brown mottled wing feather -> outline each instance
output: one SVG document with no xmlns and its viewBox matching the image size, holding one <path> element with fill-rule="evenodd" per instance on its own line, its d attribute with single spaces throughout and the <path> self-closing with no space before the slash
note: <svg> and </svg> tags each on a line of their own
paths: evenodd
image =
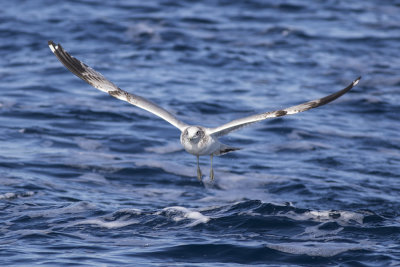
<svg viewBox="0 0 400 267">
<path fill-rule="evenodd" d="M 274 111 L 268 112 L 247 117 L 235 120 L 228 123 L 215 128 L 208 129 L 208 134 L 210 134 L 217 137 L 222 136 L 246 126 L 256 122 L 271 118 L 279 117 L 287 115 L 295 114 L 301 112 L 324 105 L 338 98 L 346 93 L 350 90 L 357 85 L 361 77 L 360 77 L 355 80 L 347 87 L 337 92 L 322 98 L 294 106 L 285 109 Z"/>
<path fill-rule="evenodd" d="M 169 112 L 157 105 L 139 96 L 127 92 L 121 89 L 107 79 L 101 74 L 69 54 L 64 50 L 60 44 L 56 44 L 50 40 L 48 44 L 51 50 L 66 68 L 80 78 L 99 90 L 108 93 L 112 96 L 148 111 L 158 116 L 183 131 L 188 125 L 178 119 Z"/>
</svg>

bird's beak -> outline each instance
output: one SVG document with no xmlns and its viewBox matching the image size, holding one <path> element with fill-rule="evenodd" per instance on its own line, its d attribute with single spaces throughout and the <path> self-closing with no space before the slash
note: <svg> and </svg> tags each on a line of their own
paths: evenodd
<svg viewBox="0 0 400 267">
<path fill-rule="evenodd" d="M 196 139 L 197 137 L 198 136 L 195 136 L 187 138 L 190 140 L 188 141 L 192 141 Z"/>
</svg>

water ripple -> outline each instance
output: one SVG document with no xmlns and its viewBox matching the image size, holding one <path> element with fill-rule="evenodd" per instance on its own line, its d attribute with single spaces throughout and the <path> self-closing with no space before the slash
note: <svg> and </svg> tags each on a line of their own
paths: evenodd
<svg viewBox="0 0 400 267">
<path fill-rule="evenodd" d="M 398 266 L 400 261 L 399 176 L 400 151 L 399 118 L 400 107 L 399 74 L 400 5 L 394 1 L 334 1 L 306 2 L 297 0 L 269 2 L 257 0 L 241 1 L 80 1 L 19 1 L 4 1 L 0 13 L 0 195 L 0 264 L 6 266 L 48 265 L 53 266 L 152 266 L 156 265 L 225 266 L 245 265 L 300 266 Z M 364 76 L 358 87 L 330 105 L 297 115 L 263 122 L 223 138 L 223 142 L 243 149 L 214 160 L 215 181 L 209 179 L 209 157 L 201 157 L 200 164 L 205 176 L 201 183 L 196 178 L 196 158 L 184 152 L 179 142 L 179 131 L 151 114 L 98 92 L 69 73 L 52 54 L 46 45 L 48 40 L 62 43 L 72 54 L 101 72 L 123 89 L 150 99 L 168 109 L 186 122 L 213 127 L 237 118 L 293 105 L 329 94 L 341 88 L 358 76 Z"/>
</svg>

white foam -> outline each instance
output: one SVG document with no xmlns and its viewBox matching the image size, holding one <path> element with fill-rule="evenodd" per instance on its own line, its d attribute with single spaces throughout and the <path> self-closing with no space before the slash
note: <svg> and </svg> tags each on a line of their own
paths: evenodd
<svg viewBox="0 0 400 267">
<path fill-rule="evenodd" d="M 184 207 L 178 206 L 174 206 L 172 207 L 168 207 L 163 209 L 163 211 L 165 211 L 169 213 L 175 213 L 172 215 L 172 219 L 177 222 L 182 220 L 187 219 L 193 220 L 193 222 L 187 225 L 190 227 L 197 225 L 201 223 L 207 223 L 210 219 L 209 217 L 204 215 L 197 211 L 192 211 Z"/>
<path fill-rule="evenodd" d="M 323 211 L 313 210 L 315 211 L 309 211 L 302 213 L 296 213 L 291 211 L 286 213 L 279 214 L 280 216 L 284 216 L 296 220 L 310 220 L 320 222 L 327 222 L 331 221 L 336 222 L 340 225 L 347 225 L 352 222 L 356 222 L 362 225 L 365 214 L 347 211 L 331 211 L 327 210 Z"/>
<path fill-rule="evenodd" d="M 107 215 L 96 218 L 87 219 L 66 224 L 65 227 L 70 227 L 78 225 L 89 225 L 96 226 L 109 229 L 116 229 L 139 223 L 139 221 L 131 218 L 131 215 L 139 215 L 143 212 L 141 210 L 132 208 L 128 208 L 130 209 L 124 209 L 118 210 L 111 215 Z M 117 213 L 123 213 L 126 215 L 121 216 L 117 219 L 115 219 L 114 214 Z"/>
<path fill-rule="evenodd" d="M 306 242 L 302 243 L 288 243 L 270 244 L 266 244 L 266 246 L 272 249 L 278 250 L 282 252 L 299 255 L 317 256 L 324 257 L 331 257 L 344 252 L 353 250 L 368 249 L 368 246 L 363 246 L 359 244 L 352 244 L 341 242 Z"/>
<path fill-rule="evenodd" d="M 28 192 L 20 193 L 15 193 L 9 192 L 2 194 L 0 194 L 0 199 L 9 199 L 21 197 L 26 197 L 34 195 L 35 193 L 31 191 L 26 191 Z"/>
<path fill-rule="evenodd" d="M 16 197 L 16 194 L 15 193 L 7 192 L 9 193 L 0 194 L 0 199 L 10 199 Z"/>
<path fill-rule="evenodd" d="M 85 220 L 78 222 L 76 222 L 69 226 L 85 224 L 96 225 L 100 227 L 106 228 L 109 229 L 115 229 L 124 227 L 130 225 L 139 223 L 139 221 L 135 220 L 126 220 L 128 221 L 121 220 L 109 221 L 105 221 L 101 219 L 87 219 L 89 220 Z"/>
</svg>

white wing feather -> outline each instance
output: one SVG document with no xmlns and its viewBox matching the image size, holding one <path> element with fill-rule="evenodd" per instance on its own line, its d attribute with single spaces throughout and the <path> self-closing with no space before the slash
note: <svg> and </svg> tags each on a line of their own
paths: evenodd
<svg viewBox="0 0 400 267">
<path fill-rule="evenodd" d="M 182 131 L 189 125 L 181 121 L 169 112 L 166 110 L 146 99 L 136 95 L 127 92 L 121 89 L 107 79 L 101 74 L 69 54 L 64 50 L 60 44 L 56 45 L 53 41 L 49 41 L 48 44 L 52 52 L 54 53 L 64 66 L 77 76 L 99 90 L 108 93 L 112 96 L 119 99 L 130 103 L 131 104 L 148 111 L 165 120 Z"/>
<path fill-rule="evenodd" d="M 216 137 L 222 136 L 246 126 L 256 122 L 271 118 L 279 117 L 287 115 L 295 114 L 301 112 L 324 105 L 338 98 L 349 91 L 356 85 L 357 85 L 361 77 L 360 77 L 355 80 L 347 87 L 337 92 L 322 98 L 304 103 L 284 109 L 275 111 L 267 112 L 246 117 L 234 120 L 230 122 L 215 128 L 211 128 L 207 129 L 207 133 Z"/>
</svg>

